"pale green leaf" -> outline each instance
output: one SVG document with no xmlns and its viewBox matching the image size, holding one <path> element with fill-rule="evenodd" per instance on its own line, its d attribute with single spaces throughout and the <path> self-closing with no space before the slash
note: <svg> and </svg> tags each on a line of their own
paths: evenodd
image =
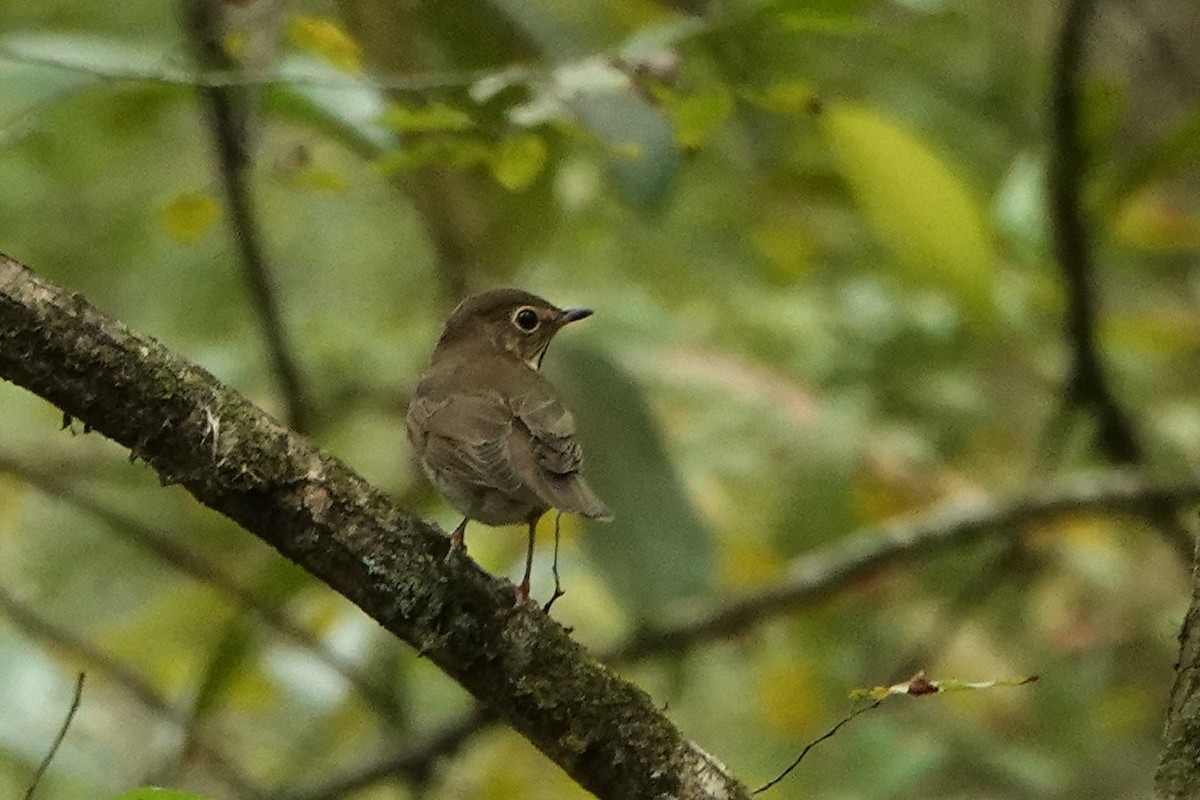
<svg viewBox="0 0 1200 800">
<path fill-rule="evenodd" d="M 864 106 L 842 103 L 831 105 L 821 116 L 823 131 L 852 193 L 878 238 L 895 253 L 905 279 L 944 289 L 981 316 L 991 314 L 995 274 L 992 236 L 982 205 L 951 163 L 929 144 L 897 122 Z"/>
</svg>

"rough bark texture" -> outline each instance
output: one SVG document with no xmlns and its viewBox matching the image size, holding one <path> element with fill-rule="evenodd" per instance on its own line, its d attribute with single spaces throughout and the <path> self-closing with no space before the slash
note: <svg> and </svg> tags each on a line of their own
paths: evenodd
<svg viewBox="0 0 1200 800">
<path fill-rule="evenodd" d="M 344 464 L 288 430 L 202 369 L 99 312 L 78 296 L 62 290 L 6 256 L 0 255 L 0 376 L 22 386 L 124 446 L 156 470 L 163 483 L 179 483 L 200 501 L 258 536 L 355 603 L 387 629 L 414 646 L 597 796 L 614 800 L 750 798 L 750 792 L 669 722 L 645 693 L 599 664 L 533 604 L 514 608 L 512 586 L 486 574 L 466 558 L 443 564 L 447 541 L 437 529 L 397 507 Z"/>
<path fill-rule="evenodd" d="M 1180 654 L 1164 732 L 1164 744 L 1155 778 L 1155 795 L 1162 800 L 1191 800 L 1200 796 L 1200 561 L 1193 569 L 1191 603 L 1180 634 Z"/>
</svg>

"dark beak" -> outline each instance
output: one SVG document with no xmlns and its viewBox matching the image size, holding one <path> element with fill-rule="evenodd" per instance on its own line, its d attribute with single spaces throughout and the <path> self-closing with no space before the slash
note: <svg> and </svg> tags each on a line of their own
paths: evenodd
<svg viewBox="0 0 1200 800">
<path fill-rule="evenodd" d="M 585 308 L 571 308 L 563 310 L 562 314 L 564 323 L 565 324 L 584 319 L 592 315 L 593 310 Z"/>
</svg>

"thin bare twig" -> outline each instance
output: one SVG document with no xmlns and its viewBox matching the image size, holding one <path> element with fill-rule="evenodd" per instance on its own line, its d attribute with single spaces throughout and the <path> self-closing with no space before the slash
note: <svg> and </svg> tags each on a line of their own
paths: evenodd
<svg viewBox="0 0 1200 800">
<path fill-rule="evenodd" d="M 80 672 L 77 679 L 72 701 L 66 716 L 49 750 L 37 768 L 24 795 L 24 800 L 32 800 L 37 787 L 62 743 L 79 707 L 81 702 L 86 673 Z"/>
<path fill-rule="evenodd" d="M 90 670 L 104 675 L 120 685 L 145 707 L 183 729 L 189 724 L 188 714 L 175 707 L 149 682 L 124 662 L 98 648 L 95 644 L 66 630 L 47 619 L 31 605 L 21 600 L 4 586 L 0 584 L 0 608 L 16 626 L 31 636 L 48 643 L 90 666 Z M 209 761 L 217 778 L 247 798 L 261 798 L 264 794 L 246 775 L 240 767 L 206 740 L 200 739 L 195 742 L 195 750 Z"/>
<path fill-rule="evenodd" d="M 251 123 L 247 96 L 231 87 L 208 86 L 200 89 L 208 104 L 208 116 L 220 180 L 234 238 L 240 254 L 243 277 L 266 344 L 269 357 L 286 409 L 286 420 L 293 429 L 306 433 L 312 420 L 308 393 L 288 341 L 270 268 L 262 246 L 258 222 L 247 176 L 252 162 L 249 127 Z M 223 47 L 221 24 L 223 5 L 219 0 L 181 0 L 187 30 L 193 42 L 196 60 L 202 68 L 232 69 L 233 65 Z"/>
<path fill-rule="evenodd" d="M 778 775 L 752 792 L 756 795 L 761 794 L 779 783 L 798 767 L 809 752 L 824 741 L 833 737 L 844 726 L 856 717 L 882 705 L 883 699 L 877 699 L 870 703 L 853 709 L 848 714 L 825 733 L 807 744 L 793 762 Z"/>
</svg>

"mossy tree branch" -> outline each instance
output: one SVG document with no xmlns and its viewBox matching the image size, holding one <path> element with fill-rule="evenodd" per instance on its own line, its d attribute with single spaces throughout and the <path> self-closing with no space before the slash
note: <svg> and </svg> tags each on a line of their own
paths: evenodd
<svg viewBox="0 0 1200 800">
<path fill-rule="evenodd" d="M 443 564 L 447 540 L 437 529 L 400 508 L 337 459 L 287 429 L 206 372 L 118 322 L 6 256 L 0 255 L 0 376 L 37 394 L 121 445 L 156 470 L 163 484 L 180 484 L 200 502 L 226 516 L 340 592 L 394 634 L 411 644 L 597 796 L 616 800 L 750 798 L 749 791 L 665 718 L 646 693 L 606 669 L 533 605 L 513 607 L 511 587 L 462 558 Z"/>
</svg>

